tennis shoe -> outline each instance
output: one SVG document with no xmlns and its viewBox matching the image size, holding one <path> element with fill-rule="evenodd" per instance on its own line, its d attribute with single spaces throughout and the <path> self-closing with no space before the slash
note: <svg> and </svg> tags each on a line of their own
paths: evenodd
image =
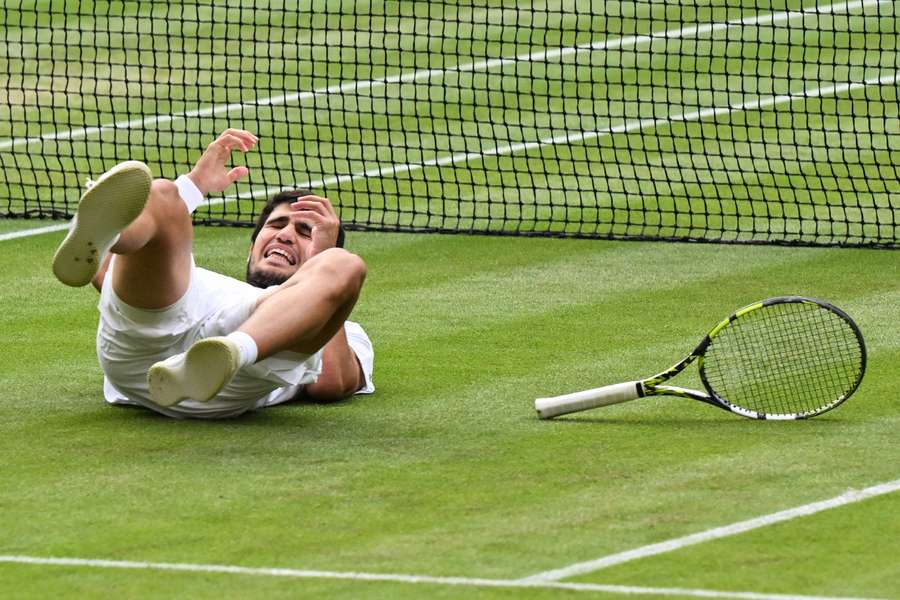
<svg viewBox="0 0 900 600">
<path fill-rule="evenodd" d="M 116 165 L 95 181 L 88 181 L 87 188 L 81 198 L 67 236 L 57 250 L 53 259 L 53 273 L 63 283 L 76 288 L 89 284 L 97 272 L 111 246 L 116 242 L 121 231 L 140 215 L 149 197 L 152 178 L 151 170 L 143 163 L 136 161 L 128 161 Z"/>
<path fill-rule="evenodd" d="M 172 406 L 184 400 L 206 402 L 214 398 L 225 385 L 230 381 L 239 368 L 240 350 L 234 342 L 224 337 L 213 337 L 200 340 L 192 345 L 187 352 L 178 354 L 156 363 L 148 371 L 148 384 L 151 400 L 161 406 Z"/>
</svg>

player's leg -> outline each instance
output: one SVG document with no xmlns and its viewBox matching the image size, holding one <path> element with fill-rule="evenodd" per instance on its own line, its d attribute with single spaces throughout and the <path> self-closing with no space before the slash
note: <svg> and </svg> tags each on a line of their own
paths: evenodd
<svg viewBox="0 0 900 600">
<path fill-rule="evenodd" d="M 245 130 L 227 129 L 209 145 L 191 171 L 190 176 L 181 181 L 186 197 L 182 198 L 175 183 L 162 180 L 154 181 L 145 211 L 125 230 L 112 250 L 118 254 L 113 270 L 113 289 L 125 303 L 138 308 L 153 309 L 169 306 L 184 296 L 190 282 L 192 262 L 191 254 L 193 237 L 191 213 L 206 194 L 222 192 L 239 179 L 249 174 L 245 166 L 231 168 L 227 166 L 233 151 L 247 152 L 255 146 L 258 138 Z"/>
<path fill-rule="evenodd" d="M 286 282 L 274 292 L 261 298 L 255 310 L 237 330 L 253 339 L 255 353 L 249 359 L 232 339 L 221 337 L 206 338 L 197 342 L 185 353 L 176 355 L 154 365 L 148 373 L 149 390 L 154 403 L 169 407 L 186 398 L 204 402 L 213 398 L 243 365 L 267 358 L 282 351 L 312 354 L 321 349 L 342 327 L 358 298 L 367 271 L 361 258 L 340 249 L 330 249 L 309 260 Z"/>
<path fill-rule="evenodd" d="M 190 280 L 192 227 L 190 214 L 174 183 L 161 179 L 153 181 L 149 168 L 138 161 L 128 161 L 115 166 L 90 185 L 80 201 L 69 233 L 54 256 L 53 271 L 63 283 L 73 286 L 83 286 L 90 282 L 104 263 L 107 252 L 119 255 L 113 269 L 114 292 L 126 303 L 137 308 L 161 308 L 172 304 L 183 295 Z"/>
<path fill-rule="evenodd" d="M 55 254 L 53 261 L 53 272 L 59 280 L 67 285 L 79 287 L 89 283 L 104 260 L 105 256 L 121 232 L 141 214 L 149 197 L 152 178 L 149 168 L 145 164 L 135 161 L 127 161 L 117 165 L 105 173 L 94 182 L 88 182 L 88 188 L 82 196 L 67 235 Z"/>
<path fill-rule="evenodd" d="M 192 262 L 193 229 L 191 215 L 175 184 L 169 180 L 157 179 L 152 184 L 149 197 L 143 210 L 137 218 L 122 231 L 118 240 L 110 250 L 117 255 L 112 272 L 113 289 L 118 297 L 127 304 L 136 308 L 155 309 L 172 305 L 184 295 L 189 285 Z"/>
<path fill-rule="evenodd" d="M 222 191 L 248 173 L 247 167 L 226 167 L 233 150 L 249 151 L 258 139 L 249 132 L 229 128 L 208 146 L 184 182 L 188 197 L 182 198 L 175 183 L 164 180 L 151 181 L 150 170 L 142 163 L 131 161 L 119 165 L 102 176 L 84 195 L 76 213 L 72 229 L 55 256 L 53 269 L 58 278 L 68 285 L 79 286 L 89 283 L 102 265 L 107 249 L 118 255 L 112 266 L 113 289 L 122 301 L 135 308 L 154 309 L 169 306 L 183 296 L 190 281 L 192 238 L 192 226 L 190 214 L 206 194 Z"/>
<path fill-rule="evenodd" d="M 366 266 L 360 257 L 340 249 L 335 248 L 321 253 L 309 260 L 286 282 L 272 294 L 261 299 L 255 311 L 238 330 L 250 335 L 256 342 L 259 360 L 285 350 L 306 354 L 312 354 L 322 348 L 338 331 L 350 314 L 359 296 L 366 274 Z"/>
</svg>

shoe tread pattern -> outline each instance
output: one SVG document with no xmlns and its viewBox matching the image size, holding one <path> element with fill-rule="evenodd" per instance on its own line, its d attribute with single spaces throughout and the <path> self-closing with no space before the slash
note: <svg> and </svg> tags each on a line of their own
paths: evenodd
<svg viewBox="0 0 900 600">
<path fill-rule="evenodd" d="M 62 283 L 75 287 L 85 286 L 92 280 L 116 236 L 141 214 L 149 196 L 152 176 L 145 164 L 135 161 L 130 161 L 118 165 L 106 173 L 89 189 L 84 193 L 77 209 L 72 228 L 58 249 L 53 260 L 53 272 Z"/>
</svg>

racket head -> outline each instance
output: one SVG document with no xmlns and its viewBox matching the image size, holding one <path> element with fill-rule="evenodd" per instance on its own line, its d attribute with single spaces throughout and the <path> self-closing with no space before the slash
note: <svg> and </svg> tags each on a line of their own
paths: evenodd
<svg viewBox="0 0 900 600">
<path fill-rule="evenodd" d="M 726 409 L 749 418 L 779 420 L 810 418 L 823 413 L 841 404 L 855 392 L 862 380 L 866 366 L 866 350 L 862 334 L 855 322 L 842 310 L 822 300 L 796 296 L 783 296 L 762 301 L 739 310 L 715 327 L 703 342 L 706 346 L 698 363 L 701 380 L 709 394 Z"/>
</svg>

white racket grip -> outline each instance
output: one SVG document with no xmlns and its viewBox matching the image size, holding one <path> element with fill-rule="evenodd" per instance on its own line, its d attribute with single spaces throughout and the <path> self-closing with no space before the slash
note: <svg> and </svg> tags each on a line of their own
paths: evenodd
<svg viewBox="0 0 900 600">
<path fill-rule="evenodd" d="M 641 396 L 641 382 L 637 381 L 626 382 L 559 396 L 547 398 L 539 398 L 535 400 L 535 407 L 540 419 L 546 419 L 561 415 L 633 400 Z"/>
</svg>

